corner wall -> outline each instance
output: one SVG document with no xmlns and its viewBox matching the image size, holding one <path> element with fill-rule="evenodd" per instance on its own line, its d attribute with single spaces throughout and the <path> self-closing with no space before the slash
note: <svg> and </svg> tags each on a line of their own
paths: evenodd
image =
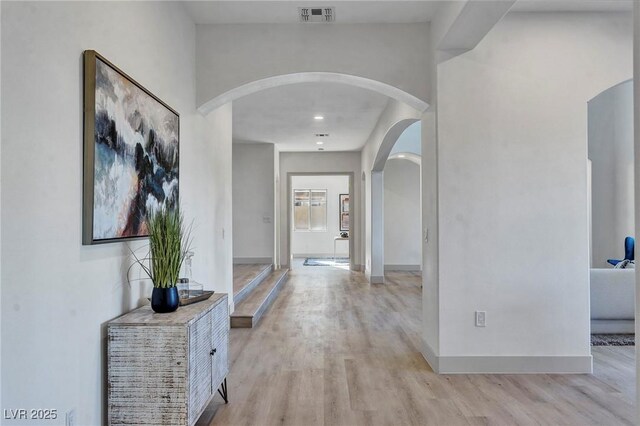
<svg viewBox="0 0 640 426">
<path fill-rule="evenodd" d="M 231 234 L 222 240 L 222 228 L 231 231 L 231 108 L 226 105 L 203 119 L 196 110 L 195 73 L 195 26 L 179 3 L 166 2 L 1 2 L 2 100 L 1 216 L 2 346 L 2 408 L 57 408 L 62 424 L 66 412 L 75 408 L 77 425 L 103 424 L 106 410 L 106 322 L 142 304 L 150 293 L 149 280 L 126 283 L 125 272 L 131 263 L 125 243 L 85 246 L 81 245 L 82 195 L 82 51 L 95 49 L 180 113 L 181 135 L 181 158 L 180 195 L 186 218 L 194 218 L 194 277 L 208 288 L 228 292 L 231 288 Z"/>
<path fill-rule="evenodd" d="M 252 143 L 234 142 L 233 147 L 233 253 L 234 263 L 274 263 L 274 226 L 276 219 L 274 215 L 274 189 L 275 145 L 267 143 Z"/>
<path fill-rule="evenodd" d="M 438 65 L 438 119 L 439 273 L 439 355 L 439 372 L 591 372 L 589 337 L 589 277 L 587 200 L 587 102 L 602 90 L 631 77 L 631 19 L 627 14 L 555 13 L 508 14 L 474 50 Z M 487 311 L 487 327 L 474 327 L 475 310 Z"/>
</svg>

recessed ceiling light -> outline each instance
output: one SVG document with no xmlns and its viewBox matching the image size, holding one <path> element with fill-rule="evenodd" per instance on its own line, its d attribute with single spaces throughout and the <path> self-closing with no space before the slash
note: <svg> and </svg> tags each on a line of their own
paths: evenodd
<svg viewBox="0 0 640 426">
<path fill-rule="evenodd" d="M 319 145 L 323 145 L 324 142 L 320 141 L 317 141 L 316 144 Z"/>
<path fill-rule="evenodd" d="M 404 154 L 400 154 L 399 153 L 398 158 L 405 158 L 405 155 Z"/>
<path fill-rule="evenodd" d="M 324 118 L 324 117 L 320 115 L 318 115 L 314 116 L 314 119 L 317 120 L 323 120 Z"/>
</svg>

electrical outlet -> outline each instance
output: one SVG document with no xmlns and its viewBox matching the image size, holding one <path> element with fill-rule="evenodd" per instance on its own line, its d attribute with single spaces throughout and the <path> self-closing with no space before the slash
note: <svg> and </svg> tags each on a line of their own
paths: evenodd
<svg viewBox="0 0 640 426">
<path fill-rule="evenodd" d="M 65 422 L 65 426 L 75 426 L 77 425 L 76 420 L 76 413 L 74 408 L 66 413 Z"/>
<path fill-rule="evenodd" d="M 475 314 L 475 323 L 476 327 L 486 327 L 486 311 L 476 311 Z"/>
</svg>

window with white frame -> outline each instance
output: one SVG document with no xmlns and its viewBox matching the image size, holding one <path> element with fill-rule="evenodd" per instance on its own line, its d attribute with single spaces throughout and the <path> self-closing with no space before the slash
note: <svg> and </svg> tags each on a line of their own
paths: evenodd
<svg viewBox="0 0 640 426">
<path fill-rule="evenodd" d="M 327 190 L 293 189 L 293 201 L 294 231 L 303 232 L 327 232 Z"/>
</svg>

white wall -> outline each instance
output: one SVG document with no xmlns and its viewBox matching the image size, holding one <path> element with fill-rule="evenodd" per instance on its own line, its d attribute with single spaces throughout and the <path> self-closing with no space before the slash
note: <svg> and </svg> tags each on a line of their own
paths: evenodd
<svg viewBox="0 0 640 426">
<path fill-rule="evenodd" d="M 590 371 L 587 190 L 587 102 L 601 91 L 631 76 L 632 18 L 624 14 L 535 14 L 510 14 L 492 30 L 476 49 L 438 65 L 438 123 L 439 283 L 439 350 L 441 371 L 535 370 L 558 371 Z M 487 311 L 487 328 L 474 327 L 475 310 Z"/>
<path fill-rule="evenodd" d="M 435 371 L 439 370 L 438 359 L 440 348 L 440 318 L 439 241 L 439 201 L 437 120 L 437 110 L 435 107 L 423 115 L 421 122 L 422 144 L 421 168 L 422 176 L 422 263 L 423 267 L 422 276 L 422 329 L 423 353 L 425 357 Z M 437 72 L 432 74 L 437 77 Z"/>
<path fill-rule="evenodd" d="M 422 206 L 421 201 L 421 179 L 420 166 L 406 159 L 392 159 L 387 161 L 384 172 L 384 254 L 385 270 L 420 270 L 422 262 L 421 237 Z"/>
<path fill-rule="evenodd" d="M 281 178 L 280 173 L 280 152 L 274 143 L 274 197 L 273 201 L 274 209 L 274 215 L 273 219 L 274 227 L 274 245 L 273 249 L 274 257 L 274 265 L 279 268 L 281 265 L 280 251 L 279 250 L 281 239 L 281 212 L 282 208 L 281 203 L 281 187 L 280 182 Z"/>
<path fill-rule="evenodd" d="M 228 103 L 212 111 L 204 118 L 205 124 L 202 133 L 203 142 L 191 152 L 199 161 L 198 167 L 194 171 L 199 178 L 189 188 L 194 199 L 203 203 L 202 207 L 194 216 L 197 223 L 204 227 L 194 244 L 197 262 L 194 258 L 194 276 L 197 280 L 201 275 L 206 288 L 228 293 L 230 312 L 234 311 L 233 292 L 233 233 L 232 180 L 232 104 Z M 206 269 L 199 275 L 195 266 Z M 202 256 L 203 249 L 207 255 Z M 187 172 L 187 176 L 194 175 Z"/>
<path fill-rule="evenodd" d="M 130 289 L 125 282 L 125 271 L 131 262 L 126 245 L 119 243 L 91 246 L 81 246 L 82 175 L 82 51 L 89 48 L 97 50 L 178 111 L 181 123 L 181 197 L 186 217 L 195 219 L 194 277 L 219 291 L 231 290 L 231 235 L 222 241 L 222 228 L 231 229 L 231 107 L 224 107 L 204 119 L 196 112 L 195 69 L 195 27 L 180 4 L 160 2 L 70 2 L 66 3 L 2 2 L 2 135 L 1 192 L 3 209 L 1 219 L 2 245 L 2 408 L 57 408 L 62 415 L 56 424 L 64 424 L 64 413 L 75 408 L 78 425 L 102 424 L 105 412 L 105 323 L 138 305 L 150 294 L 150 282 L 133 282 Z"/>
<path fill-rule="evenodd" d="M 333 256 L 334 244 L 334 238 L 340 234 L 339 211 L 339 194 L 349 194 L 349 176 L 292 176 L 292 189 L 327 190 L 327 230 L 319 232 L 308 232 L 294 231 L 292 222 L 291 233 L 291 252 L 294 257 L 328 257 Z M 336 241 L 336 257 L 349 257 L 349 246 L 348 241 Z M 288 207 L 291 215 L 291 206 Z"/>
<path fill-rule="evenodd" d="M 274 248 L 274 152 L 275 148 L 273 144 L 262 143 L 246 143 L 234 142 L 233 147 L 233 254 L 235 263 L 273 262 Z"/>
<path fill-rule="evenodd" d="M 634 4 L 633 19 L 634 32 L 633 41 L 633 77 L 636 82 L 640 80 L 640 4 Z M 640 235 L 640 173 L 636 173 L 634 177 L 635 187 L 634 193 L 635 197 L 635 235 Z M 635 84 L 634 89 L 634 129 L 640 129 L 640 108 L 635 107 L 636 105 L 640 105 L 640 84 Z M 640 132 L 634 132 L 634 150 L 635 164 L 636 168 L 640 167 Z M 636 312 L 640 312 L 640 271 L 636 268 L 636 283 L 635 300 Z M 640 374 L 636 374 L 636 413 L 636 418 L 640 418 L 640 392 L 637 391 L 640 387 Z M 640 335 L 640 321 L 635 321 L 635 331 L 636 335 Z M 640 357 L 636 356 L 636 371 L 640 371 Z"/>
<path fill-rule="evenodd" d="M 281 205 L 280 226 L 280 252 L 281 262 L 284 266 L 289 264 L 288 254 L 289 250 L 287 236 L 288 227 L 287 222 L 289 211 L 286 207 L 288 195 L 287 185 L 288 173 L 318 173 L 327 172 L 354 173 L 354 186 L 350 205 L 352 217 L 350 236 L 350 242 L 353 248 L 351 256 L 351 267 L 360 268 L 362 264 L 363 254 L 362 239 L 362 227 L 359 219 L 355 224 L 353 219 L 361 217 L 361 207 L 358 202 L 361 198 L 361 186 L 357 178 L 361 175 L 361 156 L 359 152 L 337 152 L 299 153 L 281 152 L 280 157 L 280 200 Z"/>
<path fill-rule="evenodd" d="M 2 321 L 2 261 L 1 263 L 2 255 L 2 246 L 1 242 L 2 240 L 1 236 L 2 232 L 1 231 L 2 227 L 0 225 L 0 409 L 2 406 L 2 385 L 1 387 L 2 379 L 2 341 L 1 337 Z M 1 177 L 2 163 L 1 159 L 2 145 L 2 133 L 0 130 L 0 175 Z M 2 201 L 1 192 L 2 187 L 0 184 L 0 219 L 2 216 Z M 2 114 L 1 112 L 2 96 L 0 96 L 0 129 L 2 128 L 1 123 Z M 0 53 L 0 80 L 1 82 L 2 68 L 2 63 L 1 59 L 2 55 Z M 2 21 L 2 8 L 0 5 L 0 26 Z M 0 45 L 2 45 L 2 32 L 0 27 Z M 1 88 L 0 91 L 1 94 Z"/>
<path fill-rule="evenodd" d="M 248 83 L 274 76 L 306 72 L 331 72 L 363 77 L 388 84 L 425 101 L 429 96 L 428 77 L 426 71 L 429 60 L 428 53 L 423 47 L 428 41 L 428 23 L 409 24 L 346 24 L 334 25 L 272 24 L 218 24 L 197 26 L 197 78 L 198 106 L 226 92 Z"/>
<path fill-rule="evenodd" d="M 628 81 L 610 88 L 588 102 L 588 156 L 592 163 L 591 191 L 592 201 L 591 221 L 592 237 L 591 259 L 593 267 L 599 268 L 610 267 L 607 263 L 607 259 L 622 259 L 624 255 L 624 237 L 634 235 L 634 210 L 633 103 L 633 81 Z"/>
</svg>

